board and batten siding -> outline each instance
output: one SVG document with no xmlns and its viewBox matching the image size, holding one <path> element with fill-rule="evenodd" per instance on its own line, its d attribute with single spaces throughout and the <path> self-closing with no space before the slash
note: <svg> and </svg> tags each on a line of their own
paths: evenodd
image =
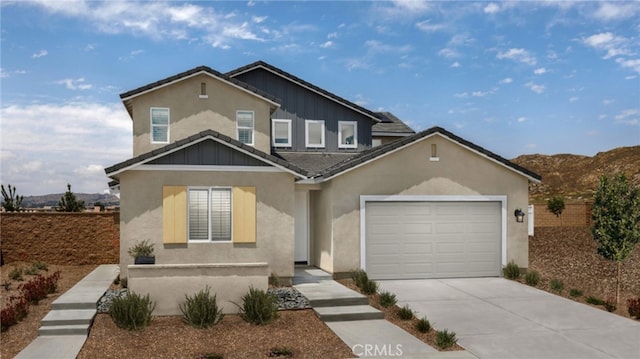
<svg viewBox="0 0 640 359">
<path fill-rule="evenodd" d="M 280 99 L 281 107 L 271 114 L 271 119 L 292 119 L 292 147 L 285 150 L 298 151 L 345 152 L 363 151 L 371 147 L 371 135 L 372 119 L 320 95 L 287 80 L 266 70 L 260 68 L 235 76 L 235 78 L 271 94 Z M 305 120 L 325 120 L 325 148 L 306 149 L 305 145 Z M 357 149 L 348 149 L 338 148 L 338 121 L 358 121 L 357 129 L 358 145 Z"/>
</svg>

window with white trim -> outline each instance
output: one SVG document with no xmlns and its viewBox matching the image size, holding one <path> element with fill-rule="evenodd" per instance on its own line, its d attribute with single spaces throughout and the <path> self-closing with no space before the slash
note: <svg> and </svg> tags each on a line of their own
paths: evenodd
<svg viewBox="0 0 640 359">
<path fill-rule="evenodd" d="M 151 143 L 169 143 L 169 127 L 170 121 L 169 108 L 159 108 L 151 107 L 150 110 L 150 130 Z"/>
<path fill-rule="evenodd" d="M 254 145 L 254 111 L 236 111 L 237 133 L 237 140 L 247 145 Z"/>
<path fill-rule="evenodd" d="M 193 188 L 188 190 L 188 241 L 194 241 L 214 242 L 223 241 L 231 241 L 231 188 Z"/>
<path fill-rule="evenodd" d="M 305 144 L 307 148 L 321 148 L 325 147 L 325 120 L 305 120 Z"/>
<path fill-rule="evenodd" d="M 274 147 L 292 147 L 291 138 L 291 120 L 285 119 L 272 119 L 272 143 Z"/>
<path fill-rule="evenodd" d="M 357 148 L 357 122 L 353 121 L 339 121 L 338 124 L 339 129 L 338 134 L 339 141 L 338 146 L 340 148 Z"/>
</svg>

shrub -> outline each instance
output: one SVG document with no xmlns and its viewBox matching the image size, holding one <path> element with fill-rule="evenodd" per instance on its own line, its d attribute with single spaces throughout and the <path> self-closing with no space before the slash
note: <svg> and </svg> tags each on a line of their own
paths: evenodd
<svg viewBox="0 0 640 359">
<path fill-rule="evenodd" d="M 148 293 L 145 297 L 130 291 L 127 296 L 119 297 L 115 297 L 109 309 L 109 313 L 113 321 L 118 327 L 130 330 L 137 330 L 149 325 L 152 319 L 152 313 L 155 308 L 155 304 L 150 299 Z"/>
<path fill-rule="evenodd" d="M 503 274 L 505 278 L 514 280 L 519 278 L 521 274 L 520 269 L 516 263 L 512 260 L 503 268 Z"/>
<path fill-rule="evenodd" d="M 540 274 L 536 271 L 535 270 L 531 270 L 526 273 L 525 278 L 525 283 L 528 285 L 533 286 L 537 286 L 541 278 L 540 279 Z"/>
<path fill-rule="evenodd" d="M 457 340 L 455 332 L 451 331 L 450 333 L 447 329 L 445 329 L 441 331 L 440 330 L 436 332 L 436 344 L 439 348 L 444 349 L 448 348 L 452 346 L 457 343 Z"/>
<path fill-rule="evenodd" d="M 356 269 L 351 272 L 351 277 L 354 282 L 358 288 L 362 289 L 362 288 L 365 284 L 365 283 L 369 281 L 368 277 L 365 271 L 361 269 Z"/>
<path fill-rule="evenodd" d="M 640 320 L 640 297 L 639 297 L 635 299 L 629 299 L 627 303 L 628 305 L 628 312 L 631 317 L 635 317 L 636 319 Z"/>
<path fill-rule="evenodd" d="M 426 317 L 422 317 L 424 318 L 419 319 L 416 324 L 416 328 L 419 332 L 423 333 L 427 333 L 431 328 L 431 325 L 429 321 Z"/>
<path fill-rule="evenodd" d="M 48 293 L 48 289 L 44 279 L 42 276 L 38 276 L 27 282 L 21 285 L 20 289 L 23 294 L 24 298 L 31 303 L 38 304 L 40 300 L 46 298 Z"/>
<path fill-rule="evenodd" d="M 220 322 L 224 316 L 221 309 L 219 309 L 216 300 L 216 295 L 211 296 L 209 286 L 190 297 L 185 294 L 186 302 L 178 306 L 183 314 L 183 320 L 190 325 L 197 328 L 206 328 L 215 325 Z"/>
<path fill-rule="evenodd" d="M 122 288 L 128 288 L 128 278 L 126 277 L 122 278 L 120 278 L 120 281 Z"/>
<path fill-rule="evenodd" d="M 246 321 L 253 324 L 260 325 L 266 324 L 279 317 L 276 297 L 273 295 L 264 291 L 250 287 L 249 292 L 242 297 L 242 306 L 236 304 L 241 310 L 240 316 Z"/>
<path fill-rule="evenodd" d="M 47 263 L 40 261 L 35 261 L 32 263 L 32 267 L 37 269 L 40 270 L 48 271 L 48 267 Z"/>
<path fill-rule="evenodd" d="M 18 321 L 15 309 L 13 306 L 7 306 L 0 311 L 0 331 L 4 332 L 5 331 L 11 326 L 17 324 Z"/>
<path fill-rule="evenodd" d="M 23 276 L 23 272 L 22 268 L 16 267 L 9 272 L 9 278 L 16 281 L 22 281 L 23 279 L 22 274 Z"/>
<path fill-rule="evenodd" d="M 282 357 L 289 358 L 293 357 L 293 351 L 290 349 L 286 347 L 274 347 L 268 352 L 267 357 Z"/>
<path fill-rule="evenodd" d="M 589 295 L 586 299 L 586 303 L 594 305 L 604 305 L 605 303 L 605 301 L 596 297 L 590 296 Z"/>
<path fill-rule="evenodd" d="M 269 284 L 275 287 L 279 287 L 281 286 L 281 282 L 279 276 L 272 272 L 269 278 Z"/>
<path fill-rule="evenodd" d="M 371 295 L 377 293 L 378 287 L 378 283 L 374 281 L 370 280 L 367 280 L 367 281 L 363 283 L 362 287 L 360 288 L 363 293 L 369 295 Z"/>
<path fill-rule="evenodd" d="M 384 291 L 380 293 L 379 298 L 379 302 L 381 306 L 386 308 L 395 305 L 397 302 L 396 295 L 387 291 Z"/>
<path fill-rule="evenodd" d="M 153 256 L 154 252 L 154 244 L 150 243 L 148 239 L 144 239 L 146 240 L 136 242 L 133 246 L 128 249 L 128 254 L 133 257 L 137 257 L 144 256 L 149 257 Z"/>
<path fill-rule="evenodd" d="M 582 291 L 578 289 L 572 288 L 569 293 L 570 296 L 575 298 L 576 297 L 581 297 L 583 295 L 583 291 Z"/>
<path fill-rule="evenodd" d="M 410 309 L 408 305 L 406 305 L 404 306 L 398 310 L 398 315 L 401 320 L 410 320 L 414 318 L 414 314 L 412 310 Z"/>
<path fill-rule="evenodd" d="M 5 291 L 9 291 L 11 286 L 11 283 L 7 281 L 3 281 L 5 282 L 2 282 L 1 286 L 4 287 Z"/>
<path fill-rule="evenodd" d="M 24 274 L 29 275 L 37 275 L 39 271 L 37 267 L 33 266 L 32 266 L 30 267 L 29 267 L 24 270 Z"/>
<path fill-rule="evenodd" d="M 606 299 L 603 305 L 608 312 L 614 312 L 617 308 L 617 306 L 615 298 L 607 298 L 607 301 Z"/>
<path fill-rule="evenodd" d="M 26 316 L 28 312 L 28 303 L 26 299 L 22 296 L 10 296 L 6 302 L 6 306 L 0 312 L 0 331 L 5 331 L 11 326 L 16 324 Z"/>
<path fill-rule="evenodd" d="M 206 353 L 198 355 L 197 359 L 223 359 L 223 355 L 222 354 L 212 353 Z"/>
<path fill-rule="evenodd" d="M 550 282 L 550 290 L 556 293 L 560 293 L 563 291 L 564 287 L 564 283 L 560 280 L 556 279 L 552 279 Z"/>
</svg>

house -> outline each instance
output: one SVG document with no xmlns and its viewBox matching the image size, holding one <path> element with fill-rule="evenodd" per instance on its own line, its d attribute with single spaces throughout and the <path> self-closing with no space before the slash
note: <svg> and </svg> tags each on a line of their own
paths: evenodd
<svg viewBox="0 0 640 359">
<path fill-rule="evenodd" d="M 150 294 L 157 303 L 156 314 L 176 314 L 184 296 L 210 285 L 227 312 L 237 309 L 227 301 L 238 302 L 249 286 L 266 288 L 268 275 L 274 274 L 285 280 L 293 276 L 295 263 L 314 265 L 340 277 L 354 268 L 364 268 L 372 279 L 501 276 L 501 267 L 513 259 L 520 267 L 528 267 L 527 217 L 520 224 L 513 214 L 528 205 L 528 184 L 540 182 L 540 176 L 439 127 L 416 133 L 390 113 L 375 113 L 260 60 L 224 74 L 205 66 L 198 67 L 122 94 L 121 98 L 133 122 L 133 158 L 105 169 L 114 187 L 119 187 L 121 202 L 121 276 L 128 277 L 131 290 Z M 156 265 L 134 265 L 126 250 L 137 241 L 146 239 L 155 244 Z"/>
</svg>

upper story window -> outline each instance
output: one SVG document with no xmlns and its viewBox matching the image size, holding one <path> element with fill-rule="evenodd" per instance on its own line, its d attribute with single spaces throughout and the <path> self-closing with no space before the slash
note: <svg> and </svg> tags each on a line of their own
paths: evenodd
<svg viewBox="0 0 640 359">
<path fill-rule="evenodd" d="M 206 99 L 208 98 L 206 84 L 205 82 L 202 82 L 200 86 L 200 93 L 199 98 L 202 99 Z"/>
<path fill-rule="evenodd" d="M 151 136 L 151 143 L 169 143 L 169 127 L 170 119 L 169 108 L 158 108 L 152 107 L 150 110 Z"/>
<path fill-rule="evenodd" d="M 275 147 L 292 147 L 291 138 L 291 120 L 283 119 L 272 119 L 272 145 Z"/>
<path fill-rule="evenodd" d="M 338 124 L 339 128 L 338 135 L 339 139 L 338 148 L 357 148 L 357 122 L 353 121 L 339 121 Z"/>
<path fill-rule="evenodd" d="M 307 148 L 321 148 L 325 147 L 325 122 L 322 120 L 305 120 L 305 144 Z"/>
<path fill-rule="evenodd" d="M 238 141 L 248 145 L 254 145 L 254 111 L 237 111 L 236 115 L 237 129 L 237 137 Z"/>
</svg>

